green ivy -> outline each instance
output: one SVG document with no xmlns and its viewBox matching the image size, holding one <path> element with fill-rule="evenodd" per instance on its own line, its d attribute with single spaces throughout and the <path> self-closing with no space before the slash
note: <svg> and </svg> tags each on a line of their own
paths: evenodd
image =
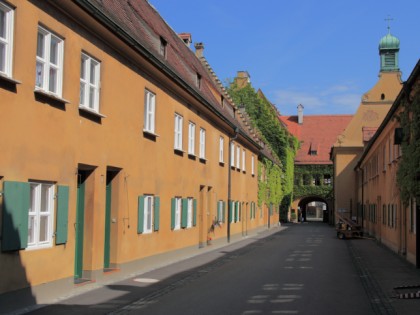
<svg viewBox="0 0 420 315">
<path fill-rule="evenodd" d="M 412 198 L 420 198 L 420 186 L 417 177 L 420 172 L 420 96 L 417 91 L 412 102 L 407 101 L 407 96 L 401 101 L 400 105 L 403 109 L 398 118 L 400 121 L 401 128 L 403 128 L 404 139 L 401 145 L 402 152 L 402 156 L 397 173 L 397 183 L 399 187 L 401 195 L 401 200 L 407 205 L 411 197 Z"/>
<path fill-rule="evenodd" d="M 332 198 L 333 189 L 332 182 L 329 186 L 324 184 L 324 175 L 328 175 L 331 181 L 333 177 L 333 165 L 300 165 L 295 167 L 295 177 L 294 194 L 295 198 L 299 198 L 307 196 L 316 195 L 326 199 Z M 321 185 L 311 185 L 315 175 L 319 175 L 321 180 Z M 303 180 L 303 176 L 308 176 L 309 185 L 304 185 Z"/>
</svg>

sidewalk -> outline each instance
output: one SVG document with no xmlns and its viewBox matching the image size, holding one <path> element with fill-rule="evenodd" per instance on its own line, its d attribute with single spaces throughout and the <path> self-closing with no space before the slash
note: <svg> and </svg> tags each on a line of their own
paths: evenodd
<svg viewBox="0 0 420 315">
<path fill-rule="evenodd" d="M 403 315 L 420 314 L 420 297 L 416 298 L 404 298 L 406 293 L 412 292 L 417 293 L 420 289 L 420 269 L 416 269 L 415 266 L 405 260 L 397 254 L 375 240 L 365 238 L 363 239 L 354 239 L 344 240 L 348 246 L 357 270 L 373 306 L 376 314 L 399 314 Z"/>
<path fill-rule="evenodd" d="M 53 296 L 50 289 L 47 294 L 40 294 L 37 298 L 37 305 L 27 302 L 30 289 L 0 295 L 0 314 L 17 315 L 32 312 L 39 314 L 56 314 L 62 310 L 55 309 L 53 305 L 45 310 L 44 306 L 54 304 L 69 305 L 66 311 L 69 315 L 78 311 L 70 305 L 90 305 L 103 303 L 107 300 L 112 300 L 123 305 L 132 296 L 138 296 L 139 292 L 147 294 L 151 283 L 145 283 L 158 275 L 159 281 L 186 272 L 191 269 L 215 260 L 220 257 L 280 231 L 288 227 L 275 225 L 269 228 L 265 227 L 250 231 L 245 235 L 233 235 L 228 244 L 226 238 L 214 240 L 212 245 L 201 248 L 196 246 L 146 258 L 141 261 L 141 265 L 126 266 L 120 271 L 107 276 L 107 281 L 93 282 L 80 286 L 74 286 L 70 292 L 54 292 Z M 123 287 L 127 281 L 132 286 L 134 277 L 138 282 L 138 287 L 118 302 L 118 290 L 111 291 L 113 287 Z M 117 305 L 109 305 L 109 311 L 114 310 Z M 223 251 L 217 250 L 221 248 L 225 249 Z"/>
</svg>

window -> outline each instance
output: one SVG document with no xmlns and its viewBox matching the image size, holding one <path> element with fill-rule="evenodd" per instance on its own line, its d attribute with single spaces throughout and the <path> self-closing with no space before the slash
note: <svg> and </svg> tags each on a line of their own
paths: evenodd
<svg viewBox="0 0 420 315">
<path fill-rule="evenodd" d="M 242 171 L 245 172 L 246 170 L 246 154 L 245 150 L 243 150 L 242 155 Z"/>
<path fill-rule="evenodd" d="M 13 38 L 14 16 L 14 11 L 8 6 L 0 1 L 0 74 L 10 77 L 12 76 L 12 62 Z"/>
<path fill-rule="evenodd" d="M 224 138 L 222 137 L 220 137 L 219 142 L 219 163 L 224 163 Z"/>
<path fill-rule="evenodd" d="M 153 214 L 154 202 L 153 198 L 154 199 L 152 195 L 145 195 L 144 198 L 144 220 L 143 233 L 151 233 L 152 231 Z"/>
<path fill-rule="evenodd" d="M 201 75 L 197 73 L 196 76 L 196 85 L 200 90 L 201 88 Z"/>
<path fill-rule="evenodd" d="M 145 92 L 145 97 L 144 118 L 144 131 L 152 133 L 155 133 L 155 94 L 146 89 Z"/>
<path fill-rule="evenodd" d="M 254 155 L 252 155 L 251 160 L 251 173 L 253 177 L 255 174 L 255 170 L 254 172 L 255 166 Z"/>
<path fill-rule="evenodd" d="M 329 174 L 324 174 L 324 185 L 330 186 L 331 184 L 331 175 Z"/>
<path fill-rule="evenodd" d="M 384 143 L 383 148 L 383 171 L 386 171 L 386 146 Z"/>
<path fill-rule="evenodd" d="M 233 142 L 231 142 L 230 149 L 231 155 L 231 159 L 230 164 L 231 162 L 231 167 L 234 167 L 235 165 L 235 146 Z"/>
<path fill-rule="evenodd" d="M 30 203 L 28 225 L 28 248 L 39 248 L 52 246 L 53 223 L 54 201 L 54 185 L 52 184 L 30 182 Z"/>
<path fill-rule="evenodd" d="M 166 40 L 161 37 L 160 40 L 160 48 L 159 52 L 161 56 L 162 55 L 165 59 L 166 58 L 167 50 L 167 44 Z"/>
<path fill-rule="evenodd" d="M 226 221 L 224 219 L 224 201 L 220 200 L 219 200 L 217 204 L 217 220 L 218 222 L 222 222 Z"/>
<path fill-rule="evenodd" d="M 86 107 L 96 112 L 99 112 L 99 89 L 100 67 L 100 63 L 96 60 L 86 54 L 82 53 L 81 58 L 81 64 L 80 87 L 80 106 Z"/>
<path fill-rule="evenodd" d="M 181 225 L 181 221 L 182 203 L 182 199 L 179 197 L 177 197 L 173 199 L 172 210 L 173 219 L 172 222 L 172 228 L 173 230 L 177 230 L 180 229 Z"/>
<path fill-rule="evenodd" d="M 205 155 L 206 151 L 205 149 L 206 135 L 206 130 L 202 128 L 200 128 L 200 137 L 199 158 L 201 159 L 205 159 Z"/>
<path fill-rule="evenodd" d="M 62 91 L 63 62 L 64 46 L 64 41 L 60 38 L 47 30 L 39 26 L 38 28 L 37 43 L 36 70 L 36 86 L 37 88 L 54 94 L 61 97 Z"/>
<path fill-rule="evenodd" d="M 187 198 L 187 228 L 191 228 L 193 225 L 193 198 Z"/>
<path fill-rule="evenodd" d="M 193 122 L 189 122 L 189 126 L 188 147 L 188 154 L 193 155 L 195 155 L 195 125 Z"/>
<path fill-rule="evenodd" d="M 240 152 L 240 148 L 241 147 L 237 146 L 236 155 L 236 165 L 237 169 L 240 169 L 240 159 L 241 157 L 240 154 L 241 156 Z"/>
<path fill-rule="evenodd" d="M 175 125 L 174 130 L 174 149 L 177 150 L 181 150 L 182 152 L 182 131 L 183 117 L 178 114 L 175 114 L 175 118 L 174 125 Z"/>
</svg>

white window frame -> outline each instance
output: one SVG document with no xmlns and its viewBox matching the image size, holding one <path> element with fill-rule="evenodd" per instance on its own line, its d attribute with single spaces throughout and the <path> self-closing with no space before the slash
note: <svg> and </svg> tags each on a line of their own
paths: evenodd
<svg viewBox="0 0 420 315">
<path fill-rule="evenodd" d="M 236 151 L 236 168 L 239 169 L 240 169 L 240 160 L 241 156 L 240 155 L 240 150 L 241 152 L 240 146 L 237 146 Z"/>
<path fill-rule="evenodd" d="M 204 128 L 200 128 L 200 131 L 199 156 L 200 159 L 205 159 L 206 157 L 206 147 L 205 149 L 206 141 L 206 131 Z"/>
<path fill-rule="evenodd" d="M 220 137 L 219 142 L 219 163 L 224 163 L 224 138 L 222 137 Z"/>
<path fill-rule="evenodd" d="M 144 217 L 143 224 L 143 233 L 147 234 L 148 233 L 152 233 L 153 229 L 154 211 L 154 196 L 152 195 L 144 195 L 144 208 L 143 219 Z"/>
<path fill-rule="evenodd" d="M 253 154 L 251 157 L 251 175 L 254 176 L 255 174 L 255 158 Z"/>
<path fill-rule="evenodd" d="M 180 197 L 175 197 L 175 215 L 174 230 L 178 230 L 181 229 L 181 222 L 182 204 L 182 198 Z"/>
<path fill-rule="evenodd" d="M 54 212 L 55 205 L 54 201 L 55 185 L 51 183 L 30 182 L 30 207 L 28 210 L 28 249 L 35 249 L 52 247 L 53 234 Z M 46 219 L 46 222 L 44 227 L 45 231 L 45 239 L 40 240 L 41 226 L 41 222 Z M 43 199 L 46 204 L 43 205 Z M 45 192 L 45 196 L 41 195 Z"/>
<path fill-rule="evenodd" d="M 14 9 L 2 2 L 0 2 L 0 12 L 4 15 L 5 27 L 3 36 L 0 35 L 0 48 L 5 47 L 3 51 L 4 55 L 0 57 L 3 60 L 0 60 L 0 75 L 12 78 L 13 49 L 13 45 L 14 23 Z"/>
<path fill-rule="evenodd" d="M 245 172 L 246 172 L 246 153 L 245 149 L 243 149 L 242 154 L 242 171 Z"/>
<path fill-rule="evenodd" d="M 195 131 L 196 127 L 195 123 L 194 123 L 190 121 L 189 124 L 188 144 L 188 154 L 193 155 L 195 155 Z"/>
<path fill-rule="evenodd" d="M 217 213 L 217 217 L 219 221 L 220 222 L 218 223 L 223 222 L 223 208 L 224 204 L 223 200 L 219 200 L 218 202 Z"/>
<path fill-rule="evenodd" d="M 156 106 L 156 95 L 152 92 L 147 89 L 145 89 L 145 93 L 144 114 L 144 131 L 150 133 L 155 133 L 155 128 Z"/>
<path fill-rule="evenodd" d="M 86 108 L 95 112 L 99 113 L 100 85 L 100 62 L 87 54 L 82 52 L 81 55 L 81 62 L 80 85 L 80 107 Z"/>
<path fill-rule="evenodd" d="M 63 73 L 64 40 L 50 31 L 38 25 L 37 42 L 36 65 L 36 72 L 35 89 L 44 91 L 62 98 Z M 53 51 L 52 47 L 53 43 L 56 43 L 56 61 L 52 60 L 53 56 L 51 53 Z M 50 74 L 56 73 L 55 77 Z M 42 43 L 42 47 L 38 46 Z"/>
<path fill-rule="evenodd" d="M 182 137 L 183 121 L 183 117 L 180 115 L 176 113 L 175 112 L 174 121 L 174 149 L 177 150 L 182 151 Z"/>
<path fill-rule="evenodd" d="M 193 225 L 193 199 L 192 197 L 188 197 L 187 200 L 187 228 L 191 228 Z"/>
<path fill-rule="evenodd" d="M 235 165 L 235 144 L 232 142 L 231 141 L 230 147 L 231 155 L 231 159 L 230 163 L 231 167 L 234 167 Z"/>
</svg>

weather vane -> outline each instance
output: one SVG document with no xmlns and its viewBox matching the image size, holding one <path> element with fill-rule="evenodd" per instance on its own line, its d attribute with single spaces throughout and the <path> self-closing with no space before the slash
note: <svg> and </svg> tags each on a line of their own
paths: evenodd
<svg viewBox="0 0 420 315">
<path fill-rule="evenodd" d="M 388 27 L 387 25 L 389 35 L 390 33 L 390 22 L 394 20 L 394 19 L 390 17 L 390 15 L 388 15 L 388 17 L 384 20 L 387 21 Z"/>
</svg>

